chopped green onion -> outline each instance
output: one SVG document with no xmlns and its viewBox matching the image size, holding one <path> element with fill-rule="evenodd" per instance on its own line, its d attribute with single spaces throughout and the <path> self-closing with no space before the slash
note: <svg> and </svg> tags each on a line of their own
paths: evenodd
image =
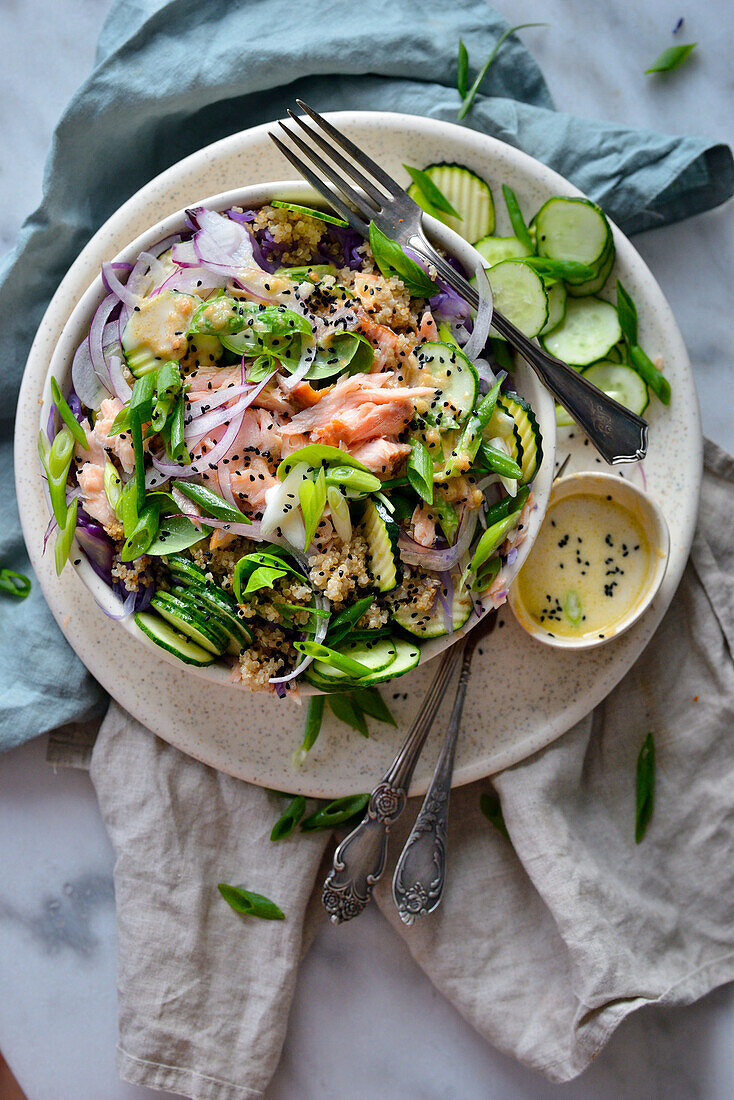
<svg viewBox="0 0 734 1100">
<path fill-rule="evenodd" d="M 457 90 L 462 101 L 467 94 L 468 84 L 468 53 L 466 47 L 460 38 L 459 42 L 457 64 Z"/>
<path fill-rule="evenodd" d="M 350 697 L 349 693 L 330 695 L 327 700 L 328 704 L 336 718 L 354 729 L 365 738 L 369 738 L 369 732 L 366 721 L 362 712 L 354 703 Z"/>
<path fill-rule="evenodd" d="M 518 200 L 512 188 L 503 183 L 502 188 L 508 213 L 515 237 L 532 253 L 536 251 L 531 236 L 522 214 Z"/>
<path fill-rule="evenodd" d="M 574 590 L 569 590 L 566 594 L 563 604 L 563 610 L 566 617 L 573 625 L 577 625 L 581 620 L 583 612 L 582 604 L 578 593 Z"/>
<path fill-rule="evenodd" d="M 123 526 L 123 531 L 126 538 L 131 534 L 135 527 L 138 519 L 137 498 L 137 488 L 134 481 L 130 480 L 122 489 L 115 511 Z"/>
<path fill-rule="evenodd" d="M 271 842 L 276 842 L 284 839 L 291 834 L 305 813 L 306 805 L 306 801 L 304 795 L 297 795 L 291 800 L 289 804 L 273 826 L 270 836 Z"/>
<path fill-rule="evenodd" d="M 459 519 L 457 511 L 453 504 L 436 495 L 432 504 L 432 508 L 438 517 L 443 533 L 449 544 L 453 543 L 459 524 Z"/>
<path fill-rule="evenodd" d="M 108 502 L 117 515 L 117 509 L 122 491 L 122 483 L 119 475 L 113 463 L 108 458 L 105 463 L 104 472 L 104 489 Z"/>
<path fill-rule="evenodd" d="M 164 441 L 167 453 L 171 460 L 179 464 L 189 465 L 192 460 L 185 443 L 185 394 L 181 393 L 176 401 L 171 419 L 164 432 Z"/>
<path fill-rule="evenodd" d="M 413 297 L 429 298 L 436 293 L 438 287 L 415 261 L 408 257 L 399 244 L 385 235 L 378 227 L 373 220 L 369 226 L 369 241 L 376 264 L 385 278 L 398 277 Z"/>
<path fill-rule="evenodd" d="M 500 520 L 484 531 L 477 545 L 470 567 L 472 572 L 477 573 L 480 568 L 501 545 L 509 531 L 514 527 L 516 522 L 515 515 L 511 514 Z"/>
<path fill-rule="evenodd" d="M 403 163 L 404 167 L 421 192 L 427 203 L 435 211 L 451 215 L 459 220 L 463 220 L 461 216 L 428 174 L 422 170 Z"/>
<path fill-rule="evenodd" d="M 346 466 L 369 473 L 370 472 L 366 466 L 341 449 L 321 444 L 308 444 L 294 452 L 281 462 L 277 468 L 276 475 L 280 481 L 284 481 L 288 473 L 297 465 L 304 463 L 314 469 L 331 464 Z"/>
<path fill-rule="evenodd" d="M 501 564 L 499 556 L 489 557 L 488 562 L 481 566 L 476 575 L 475 582 L 471 587 L 476 591 L 483 592 L 491 585 L 499 572 Z"/>
<path fill-rule="evenodd" d="M 359 599 L 333 617 L 330 622 L 326 640 L 331 644 L 341 641 L 345 637 L 374 602 L 374 596 L 367 596 Z"/>
<path fill-rule="evenodd" d="M 530 493 L 529 487 L 523 486 L 514 498 L 509 496 L 504 498 L 490 507 L 485 514 L 488 529 L 501 520 L 510 515 L 520 511 L 527 501 Z"/>
<path fill-rule="evenodd" d="M 519 25 L 509 29 L 500 37 L 484 65 L 480 71 L 471 87 L 464 97 L 456 120 L 462 120 L 471 108 L 475 97 L 501 47 L 509 36 L 522 29 L 548 25 L 543 23 L 529 23 Z"/>
<path fill-rule="evenodd" d="M 480 795 L 480 810 L 490 823 L 508 840 L 510 839 L 503 815 L 499 798 L 494 792 Z"/>
<path fill-rule="evenodd" d="M 65 426 L 60 429 L 49 448 L 42 432 L 39 438 L 39 453 L 46 472 L 50 501 L 57 524 L 63 528 L 67 517 L 66 486 L 74 450 L 74 438 L 68 428 Z"/>
<path fill-rule="evenodd" d="M 156 504 L 144 504 L 138 515 L 137 522 L 127 538 L 120 554 L 120 560 L 124 562 L 132 561 L 144 554 L 153 542 L 158 532 L 160 524 L 160 507 Z"/>
<path fill-rule="evenodd" d="M 326 485 L 338 486 L 344 489 L 349 489 L 362 493 L 378 492 L 382 487 L 382 483 L 376 475 L 347 466 L 342 465 L 329 467 L 326 474 Z"/>
<path fill-rule="evenodd" d="M 490 469 L 497 473 L 501 476 L 513 480 L 518 480 L 522 475 L 521 467 L 503 451 L 487 443 L 482 443 L 479 452 L 486 462 Z"/>
<path fill-rule="evenodd" d="M 69 557 L 76 530 L 78 503 L 76 499 L 69 506 L 63 527 L 60 523 L 55 545 L 55 565 L 57 576 L 60 575 Z"/>
<path fill-rule="evenodd" d="M 179 364 L 171 361 L 165 363 L 157 373 L 156 378 L 156 399 L 152 410 L 151 423 L 153 431 L 158 433 L 162 430 L 175 403 L 176 397 L 182 386 Z"/>
<path fill-rule="evenodd" d="M 476 416 L 482 429 L 487 426 L 493 414 L 502 383 L 497 382 L 482 399 L 476 409 Z"/>
<path fill-rule="evenodd" d="M 630 345 L 629 351 L 630 360 L 637 372 L 654 392 L 664 405 L 670 404 L 671 398 L 671 387 L 667 379 L 649 358 L 642 348 L 638 345 Z"/>
<path fill-rule="evenodd" d="M 530 267 L 547 281 L 553 280 L 555 281 L 567 279 L 580 280 L 588 280 L 594 276 L 594 268 L 581 262 L 570 260 L 561 260 L 538 256 L 525 256 L 518 261 Z"/>
<path fill-rule="evenodd" d="M 617 280 L 616 288 L 617 304 L 617 310 L 620 326 L 627 345 L 636 345 L 638 341 L 638 315 L 634 301 L 622 285 L 621 281 Z"/>
<path fill-rule="evenodd" d="M 349 820 L 366 809 L 370 798 L 369 794 L 357 794 L 334 800 L 323 806 L 301 824 L 301 831 L 312 831 L 332 828 Z"/>
<path fill-rule="evenodd" d="M 641 842 L 652 815 L 653 807 L 655 772 L 655 748 L 652 733 L 648 732 L 638 757 L 636 777 L 636 817 L 635 838 L 636 844 Z"/>
<path fill-rule="evenodd" d="M 325 508 L 327 496 L 325 475 L 323 468 L 319 470 L 316 480 L 304 479 L 299 486 L 298 493 L 305 526 L 305 548 L 309 547 L 314 538 Z"/>
<path fill-rule="evenodd" d="M 411 444 L 411 453 L 407 460 L 406 471 L 408 479 L 412 487 L 421 498 L 429 504 L 433 503 L 434 490 L 433 481 L 433 463 L 425 446 L 418 440 L 413 440 Z"/>
<path fill-rule="evenodd" d="M 173 483 L 183 495 L 187 497 L 203 511 L 204 515 L 225 521 L 249 524 L 251 520 L 238 509 L 234 507 L 213 491 L 199 484 L 182 480 L 178 480 Z"/>
<path fill-rule="evenodd" d="M 328 663 L 348 675 L 356 677 L 367 675 L 370 670 L 368 666 L 338 651 L 314 641 L 307 640 L 293 642 L 294 647 L 303 654 Z"/>
<path fill-rule="evenodd" d="M 285 920 L 285 915 L 275 903 L 263 895 L 237 887 L 222 883 L 219 883 L 217 887 L 224 900 L 237 912 L 243 915 L 256 917 L 268 920 Z"/>
<path fill-rule="evenodd" d="M 687 59 L 697 44 L 697 43 L 676 45 L 669 47 L 662 52 L 649 68 L 644 71 L 646 75 L 648 74 L 671 71 L 681 66 Z"/>
<path fill-rule="evenodd" d="M 53 401 L 63 421 L 69 429 L 77 443 L 85 449 L 89 450 L 89 444 L 87 440 L 86 434 L 74 415 L 62 394 L 60 388 L 56 379 L 52 377 L 50 385 Z"/>
<path fill-rule="evenodd" d="M 3 567 L 0 571 L 0 592 L 21 599 L 25 599 L 31 591 L 31 582 L 29 578 L 18 572 Z"/>
<path fill-rule="evenodd" d="M 308 701 L 304 734 L 301 746 L 294 753 L 292 759 L 293 766 L 297 769 L 301 766 L 320 733 L 323 717 L 325 702 L 325 696 L 311 696 Z"/>
</svg>

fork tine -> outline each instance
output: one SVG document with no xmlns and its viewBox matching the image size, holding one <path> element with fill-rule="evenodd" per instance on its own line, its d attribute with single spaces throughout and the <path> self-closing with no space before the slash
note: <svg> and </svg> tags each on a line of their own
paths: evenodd
<svg viewBox="0 0 734 1100">
<path fill-rule="evenodd" d="M 288 113 L 292 120 L 297 123 L 308 136 L 314 142 L 326 153 L 328 157 L 346 172 L 381 208 L 389 197 L 376 187 L 374 183 L 365 176 L 352 164 L 328 141 L 316 130 L 306 124 L 303 119 L 296 115 L 292 110 L 288 109 Z"/>
<path fill-rule="evenodd" d="M 350 201 L 365 218 L 371 219 L 373 213 L 378 213 L 378 207 L 370 198 L 360 194 L 321 157 L 296 134 L 281 121 L 278 123 L 288 136 L 297 146 L 308 160 Z"/>
<path fill-rule="evenodd" d="M 386 172 L 353 142 L 317 112 L 311 108 L 302 99 L 296 99 L 296 103 L 315 122 L 327 133 L 331 136 L 336 143 L 375 178 L 388 192 L 393 198 L 406 194 L 405 188 L 400 185 Z"/>
<path fill-rule="evenodd" d="M 339 195 L 334 192 L 294 153 L 275 135 L 271 133 L 269 135 L 280 151 L 291 163 L 302 176 L 336 209 L 355 231 L 366 237 L 370 234 L 367 223 L 348 206 Z"/>
</svg>

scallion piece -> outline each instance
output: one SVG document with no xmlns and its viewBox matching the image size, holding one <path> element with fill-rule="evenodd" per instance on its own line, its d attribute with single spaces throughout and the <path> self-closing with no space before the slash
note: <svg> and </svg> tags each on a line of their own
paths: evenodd
<svg viewBox="0 0 734 1100">
<path fill-rule="evenodd" d="M 29 578 L 22 574 L 13 570 L 3 567 L 0 571 L 0 592 L 14 597 L 20 599 L 25 599 L 31 591 L 31 582 Z"/>
<path fill-rule="evenodd" d="M 528 249 L 530 253 L 534 253 L 535 249 L 531 236 L 522 214 L 518 200 L 512 188 L 503 183 L 502 188 L 509 217 L 515 236 Z"/>
<path fill-rule="evenodd" d="M 113 463 L 108 458 L 105 463 L 104 472 L 104 491 L 110 506 L 116 514 L 122 491 L 122 483 L 119 475 Z"/>
<path fill-rule="evenodd" d="M 362 493 L 370 493 L 379 491 L 382 487 L 382 483 L 376 475 L 347 466 L 329 466 L 326 472 L 326 484 L 339 486 L 340 488 L 353 490 Z"/>
<path fill-rule="evenodd" d="M 238 509 L 234 507 L 213 491 L 199 484 L 183 480 L 179 480 L 173 483 L 181 493 L 187 497 L 202 510 L 205 516 L 209 516 L 221 520 L 248 524 L 252 521 Z"/>
<path fill-rule="evenodd" d="M 270 836 L 270 841 L 275 842 L 284 839 L 291 834 L 305 813 L 306 805 L 306 798 L 302 795 L 296 795 L 289 803 L 285 810 L 274 824 Z"/>
<path fill-rule="evenodd" d="M 167 453 L 174 462 L 185 465 L 190 464 L 192 460 L 185 443 L 185 394 L 181 393 L 176 401 L 171 418 L 164 431 L 164 441 Z"/>
<path fill-rule="evenodd" d="M 156 396 L 151 415 L 151 425 L 154 432 L 161 432 L 173 408 L 177 395 L 182 387 L 179 364 L 171 361 L 165 363 L 156 374 Z"/>
<path fill-rule="evenodd" d="M 508 533 L 516 524 L 515 515 L 511 514 L 495 523 L 483 533 L 477 545 L 470 568 L 476 575 L 481 567 L 500 546 Z"/>
<path fill-rule="evenodd" d="M 370 794 L 357 794 L 330 801 L 301 823 L 301 831 L 312 831 L 336 827 L 365 810 L 369 802 Z"/>
<path fill-rule="evenodd" d="M 298 641 L 293 643 L 294 647 L 303 654 L 328 663 L 348 675 L 358 677 L 367 675 L 370 670 L 368 666 L 342 653 L 324 645 L 310 640 Z"/>
<path fill-rule="evenodd" d="M 145 504 L 139 513 L 136 524 L 126 539 L 120 554 L 120 560 L 124 562 L 132 561 L 143 555 L 153 542 L 158 532 L 160 524 L 160 507 L 156 504 Z"/>
<path fill-rule="evenodd" d="M 529 23 L 515 26 L 509 29 L 500 37 L 471 87 L 463 98 L 461 106 L 457 116 L 457 120 L 462 120 L 471 108 L 475 97 L 501 47 L 509 36 L 522 29 L 532 27 L 545 26 L 545 23 Z"/>
<path fill-rule="evenodd" d="M 413 181 L 420 190 L 428 205 L 438 212 L 451 215 L 459 220 L 463 220 L 459 213 L 427 173 L 420 169 L 404 164 L 403 165 Z"/>
<path fill-rule="evenodd" d="M 272 901 L 263 895 L 237 887 L 222 883 L 218 883 L 217 888 L 224 899 L 239 915 L 252 916 L 267 920 L 284 920 L 285 916 L 281 909 Z"/>
<path fill-rule="evenodd" d="M 68 508 L 64 524 L 59 526 L 59 531 L 57 535 L 54 550 L 56 572 L 59 577 L 69 557 L 76 530 L 78 502 L 75 498 Z"/>
<path fill-rule="evenodd" d="M 498 396 L 500 391 L 501 383 L 497 382 L 482 399 L 476 409 L 476 416 L 479 422 L 480 428 L 483 429 L 487 426 L 493 414 Z"/>
<path fill-rule="evenodd" d="M 64 527 L 67 517 L 66 486 L 74 450 L 74 437 L 68 428 L 65 426 L 60 429 L 49 448 L 42 432 L 39 438 L 39 453 L 46 472 L 50 500 L 55 519 L 60 528 Z"/>
<path fill-rule="evenodd" d="M 503 477 L 513 480 L 518 480 L 522 475 L 521 467 L 503 451 L 487 443 L 483 443 L 479 449 L 480 454 L 486 462 L 489 468 Z"/>
<path fill-rule="evenodd" d="M 698 43 L 688 43 L 669 47 L 662 52 L 649 68 L 645 70 L 645 75 L 655 73 L 668 72 L 676 69 L 682 65 L 687 59 L 697 44 Z"/>
<path fill-rule="evenodd" d="M 521 510 L 527 501 L 530 493 L 529 487 L 523 486 L 514 498 L 508 496 L 490 507 L 485 514 L 488 529 L 506 517 Z"/>
<path fill-rule="evenodd" d="M 299 769 L 317 739 L 321 729 L 325 704 L 325 696 L 310 696 L 307 706 L 305 728 L 301 745 L 293 754 L 292 761 L 294 768 Z"/>
<path fill-rule="evenodd" d="M 89 444 L 87 440 L 86 434 L 74 415 L 62 393 L 56 379 L 52 377 L 50 383 L 51 392 L 54 403 L 64 423 L 69 429 L 77 443 L 85 449 L 89 450 Z"/>
<path fill-rule="evenodd" d="M 354 729 L 365 738 L 369 738 L 369 732 L 365 718 L 360 708 L 355 705 L 349 693 L 329 695 L 327 702 L 336 718 Z"/>
<path fill-rule="evenodd" d="M 301 482 L 298 490 L 299 500 L 303 517 L 305 530 L 305 547 L 307 548 L 311 545 L 325 508 L 327 496 L 325 475 L 323 468 L 319 470 L 316 480 L 306 479 Z"/>
</svg>

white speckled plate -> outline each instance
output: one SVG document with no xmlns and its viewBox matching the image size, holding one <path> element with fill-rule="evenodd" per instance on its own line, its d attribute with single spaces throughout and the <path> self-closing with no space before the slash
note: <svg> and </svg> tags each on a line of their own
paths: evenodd
<svg viewBox="0 0 734 1100">
<path fill-rule="evenodd" d="M 69 569 L 57 580 L 50 558 L 39 553 L 48 513 L 37 479 L 35 442 L 39 404 L 52 351 L 75 305 L 98 273 L 100 261 L 116 254 L 149 226 L 202 196 L 283 177 L 283 163 L 262 126 L 218 142 L 180 162 L 139 191 L 95 235 L 70 270 L 53 299 L 31 350 L 20 397 L 16 436 L 16 475 L 21 520 L 34 567 L 57 621 L 77 653 L 106 689 L 149 728 L 186 752 L 226 772 L 263 785 L 327 798 L 370 789 L 391 759 L 431 677 L 430 664 L 383 689 L 400 725 L 400 731 L 371 722 L 372 737 L 366 742 L 344 726 L 329 719 L 303 770 L 294 774 L 288 761 L 301 736 L 303 713 L 297 706 L 200 679 L 166 662 L 106 619 L 77 575 Z M 650 639 L 678 585 L 693 538 L 702 466 L 702 441 L 697 400 L 687 353 L 668 304 L 645 264 L 625 237 L 615 229 L 616 269 L 638 304 L 642 342 L 653 356 L 662 355 L 674 394 L 667 410 L 654 400 L 647 411 L 650 422 L 650 452 L 643 469 L 624 467 L 615 472 L 645 484 L 665 513 L 671 536 L 671 556 L 665 581 L 649 612 L 634 629 L 601 649 L 579 654 L 543 647 L 522 632 L 507 609 L 500 613 L 498 628 L 476 655 L 454 775 L 456 785 L 480 778 L 520 760 L 548 744 L 586 714 L 619 681 Z M 500 192 L 503 181 L 515 188 L 524 209 L 532 213 L 552 194 L 579 194 L 567 181 L 526 155 L 502 143 L 449 123 L 402 115 L 351 112 L 333 115 L 334 120 L 400 179 L 402 163 L 424 164 L 441 160 L 465 163 L 491 182 L 497 201 L 497 233 L 510 232 Z M 572 451 L 570 470 L 599 468 L 600 461 L 579 436 L 565 429 L 559 440 L 559 452 Z M 416 772 L 413 794 L 426 790 L 448 706 L 447 702 Z"/>
</svg>

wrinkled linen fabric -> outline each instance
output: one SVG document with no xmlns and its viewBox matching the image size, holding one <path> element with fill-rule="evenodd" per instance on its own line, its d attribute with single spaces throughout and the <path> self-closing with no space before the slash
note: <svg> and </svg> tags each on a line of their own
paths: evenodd
<svg viewBox="0 0 734 1100">
<path fill-rule="evenodd" d="M 482 817 L 478 803 L 490 780 L 453 791 L 449 835 L 448 885 L 441 908 L 409 929 L 400 922 L 390 893 L 392 870 L 419 806 L 414 799 L 391 836 L 391 862 L 375 893 L 377 904 L 433 983 L 489 1042 L 555 1081 L 567 1081 L 583 1071 L 625 1016 L 646 1004 L 686 1005 L 734 976 L 734 755 L 731 750 L 734 702 L 734 459 L 708 442 L 699 521 L 692 554 L 674 601 L 646 650 L 604 703 L 547 749 L 494 777 L 510 838 L 509 842 Z M 302 945 L 301 926 L 307 913 L 308 939 L 318 918 L 326 837 L 303 834 L 273 845 L 268 832 L 284 803 L 271 793 L 221 775 L 157 740 L 113 703 L 93 752 L 92 777 L 117 855 L 115 878 L 119 928 L 120 1012 L 119 1071 L 127 1080 L 206 1100 L 261 1096 L 279 1059 Z M 657 763 L 654 812 L 642 844 L 635 845 L 635 764 L 646 732 L 654 733 Z M 238 917 L 219 899 L 215 884 L 222 879 L 267 894 L 288 916 L 282 925 Z"/>
<path fill-rule="evenodd" d="M 294 22 L 291 0 L 117 0 L 100 36 L 95 68 L 74 97 L 57 126 L 47 167 L 43 203 L 24 225 L 17 248 L 0 266 L 0 329 L 3 335 L 3 369 L 0 375 L 0 470 L 6 490 L 0 502 L 0 562 L 30 574 L 11 479 L 13 417 L 23 368 L 35 330 L 59 281 L 93 232 L 141 186 L 182 157 L 222 137 L 283 115 L 298 95 L 318 109 L 382 109 L 455 121 L 459 100 L 455 87 L 458 38 L 466 43 L 473 67 L 485 59 L 508 24 L 481 0 L 421 0 L 419 20 L 414 0 L 376 0 L 368 4 L 302 0 Z M 519 37 L 506 40 L 464 124 L 518 146 L 553 167 L 598 201 L 627 233 L 665 224 L 720 204 L 734 191 L 734 168 L 730 149 L 695 137 L 667 136 L 556 112 L 542 74 Z M 102 711 L 107 698 L 62 637 L 36 584 L 27 601 L 0 604 L 0 751 L 71 720 Z"/>
</svg>

